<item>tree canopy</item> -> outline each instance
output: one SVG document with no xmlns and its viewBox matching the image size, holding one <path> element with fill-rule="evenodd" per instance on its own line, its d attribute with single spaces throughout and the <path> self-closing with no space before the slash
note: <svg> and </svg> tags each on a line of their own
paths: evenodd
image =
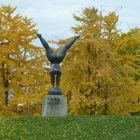
<svg viewBox="0 0 140 140">
<path fill-rule="evenodd" d="M 40 96 L 46 92 L 47 88 L 48 79 L 43 78 L 47 76 L 47 70 L 45 66 L 47 62 L 43 52 L 42 49 L 33 45 L 32 42 L 36 37 L 35 35 L 35 31 L 36 29 L 32 19 L 27 18 L 22 16 L 14 11 L 17 9 L 10 6 L 1 6 L 0 9 L 0 95 L 1 93 L 0 100 L 1 106 L 9 106 L 12 108 L 14 105 L 14 110 L 18 104 L 19 103 L 23 103 L 26 105 L 34 99 L 37 99 L 42 97 Z"/>
<path fill-rule="evenodd" d="M 68 98 L 68 105 L 70 114 L 115 114 L 136 114 L 140 113 L 140 63 L 139 59 L 140 49 L 140 27 L 131 28 L 128 32 L 122 32 L 118 27 L 119 16 L 114 11 L 104 15 L 104 13 L 98 9 L 93 7 L 83 8 L 80 14 L 73 14 L 73 17 L 76 22 L 75 26 L 71 27 L 74 34 L 80 34 L 81 36 L 79 40 L 70 49 L 62 65 L 63 75 L 62 73 L 61 85 L 63 92 Z M 27 113 L 33 109 L 33 113 L 39 113 L 41 106 L 41 97 L 45 94 L 47 94 L 48 89 L 51 85 L 48 73 L 49 71 L 49 63 L 47 60 L 43 49 L 32 44 L 32 41 L 37 38 L 35 34 L 36 28 L 32 18 L 24 17 L 16 12 L 16 9 L 11 6 L 1 6 L 0 9 L 0 113 L 6 114 L 10 111 L 14 113 Z M 56 41 L 60 46 L 68 42 L 69 38 L 68 39 Z M 17 108 L 21 103 L 24 104 L 24 108 Z"/>
<path fill-rule="evenodd" d="M 72 27 L 73 33 L 81 35 L 81 39 L 71 48 L 68 55 L 63 64 L 63 74 L 62 87 L 64 87 L 64 92 L 69 98 L 69 110 L 71 114 L 128 114 L 132 112 L 140 112 L 140 105 L 138 100 L 140 96 L 139 91 L 139 82 L 135 81 L 132 75 L 134 75 L 136 71 L 133 66 L 137 60 L 134 55 L 136 51 L 139 47 L 138 43 L 139 41 L 139 34 L 138 29 L 131 29 L 126 33 L 122 33 L 120 29 L 118 29 L 117 25 L 119 17 L 115 12 L 111 12 L 104 16 L 101 11 L 93 7 L 83 9 L 81 15 L 75 15 L 74 13 L 74 18 L 77 22 L 76 26 Z M 128 56 L 129 50 L 132 54 Z M 63 43 L 62 39 L 59 44 Z M 128 43 L 129 40 L 132 43 Z"/>
</svg>

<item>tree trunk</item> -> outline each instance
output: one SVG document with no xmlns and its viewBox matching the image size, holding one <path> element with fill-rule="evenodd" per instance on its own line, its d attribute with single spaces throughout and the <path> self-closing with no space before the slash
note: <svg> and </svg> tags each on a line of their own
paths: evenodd
<svg viewBox="0 0 140 140">
<path fill-rule="evenodd" d="M 8 71 L 8 69 L 6 72 L 6 66 L 3 62 L 2 64 L 2 73 L 3 83 L 5 91 L 5 106 L 8 106 L 8 92 L 9 80 L 7 79 Z"/>
<path fill-rule="evenodd" d="M 108 103 L 105 103 L 104 106 L 104 115 L 107 115 L 108 113 Z"/>
<path fill-rule="evenodd" d="M 93 108 L 93 115 L 96 115 L 97 106 L 95 101 L 94 103 Z"/>
<path fill-rule="evenodd" d="M 90 110 L 89 114 L 92 115 L 96 115 L 97 107 L 96 102 L 95 102 L 89 107 Z"/>
<path fill-rule="evenodd" d="M 107 99 L 108 101 L 108 96 L 107 92 L 105 92 L 104 101 L 104 110 L 103 114 L 106 115 L 108 114 L 108 103 Z"/>
<path fill-rule="evenodd" d="M 5 91 L 5 106 L 8 106 L 8 91 Z"/>
</svg>

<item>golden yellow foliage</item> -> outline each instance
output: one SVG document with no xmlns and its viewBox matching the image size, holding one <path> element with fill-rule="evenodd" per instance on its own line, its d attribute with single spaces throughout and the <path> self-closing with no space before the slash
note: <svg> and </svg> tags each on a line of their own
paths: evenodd
<svg viewBox="0 0 140 140">
<path fill-rule="evenodd" d="M 38 96 L 38 101 L 40 101 L 42 95 L 47 93 L 47 89 L 48 79 L 48 70 L 44 67 L 48 64 L 47 63 L 44 53 L 41 48 L 37 47 L 32 44 L 32 40 L 36 38 L 35 31 L 36 30 L 35 25 L 32 20 L 26 17 L 21 16 L 20 14 L 16 14 L 15 10 L 17 9 L 10 6 L 1 6 L 0 9 L 0 94 L 1 94 L 0 98 L 0 102 L 2 106 L 4 105 L 12 107 L 16 105 L 16 106 L 20 103 L 24 103 L 28 104 L 34 100 L 36 101 Z"/>
<path fill-rule="evenodd" d="M 62 86 L 64 89 L 64 94 L 68 96 L 69 102 L 69 110 L 70 114 L 128 114 L 132 112 L 132 110 L 136 112 L 140 111 L 140 102 L 136 102 L 140 96 L 139 93 L 139 83 L 135 81 L 132 77 L 134 70 L 132 66 L 128 62 L 132 63 L 135 60 L 134 57 L 129 55 L 129 59 L 126 60 L 124 56 L 118 54 L 118 47 L 121 41 L 121 36 L 122 36 L 119 29 L 117 29 L 118 16 L 113 12 L 103 16 L 99 10 L 94 8 L 84 8 L 81 16 L 74 15 L 74 19 L 79 23 L 74 27 L 72 28 L 74 32 L 81 35 L 81 39 L 69 50 L 69 53 L 62 66 L 63 68 Z M 130 46 L 136 43 L 134 40 Z M 62 40 L 58 43 L 63 44 Z M 128 34 L 128 38 L 130 37 Z"/>
</svg>

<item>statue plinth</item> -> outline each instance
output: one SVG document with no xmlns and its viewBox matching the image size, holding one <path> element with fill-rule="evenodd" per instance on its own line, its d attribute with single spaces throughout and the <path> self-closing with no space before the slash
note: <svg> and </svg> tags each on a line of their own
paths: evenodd
<svg viewBox="0 0 140 140">
<path fill-rule="evenodd" d="M 42 116 L 51 117 L 55 116 L 60 117 L 67 116 L 67 98 L 66 96 L 58 95 L 47 95 L 43 97 L 42 108 Z"/>
</svg>

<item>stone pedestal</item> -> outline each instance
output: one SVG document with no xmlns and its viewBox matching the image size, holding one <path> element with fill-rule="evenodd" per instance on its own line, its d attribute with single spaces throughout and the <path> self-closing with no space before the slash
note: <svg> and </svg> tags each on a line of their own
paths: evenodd
<svg viewBox="0 0 140 140">
<path fill-rule="evenodd" d="M 67 98 L 66 96 L 58 95 L 47 95 L 45 96 L 44 96 L 42 104 L 42 116 L 50 117 L 51 116 L 66 116 L 67 114 Z"/>
</svg>

